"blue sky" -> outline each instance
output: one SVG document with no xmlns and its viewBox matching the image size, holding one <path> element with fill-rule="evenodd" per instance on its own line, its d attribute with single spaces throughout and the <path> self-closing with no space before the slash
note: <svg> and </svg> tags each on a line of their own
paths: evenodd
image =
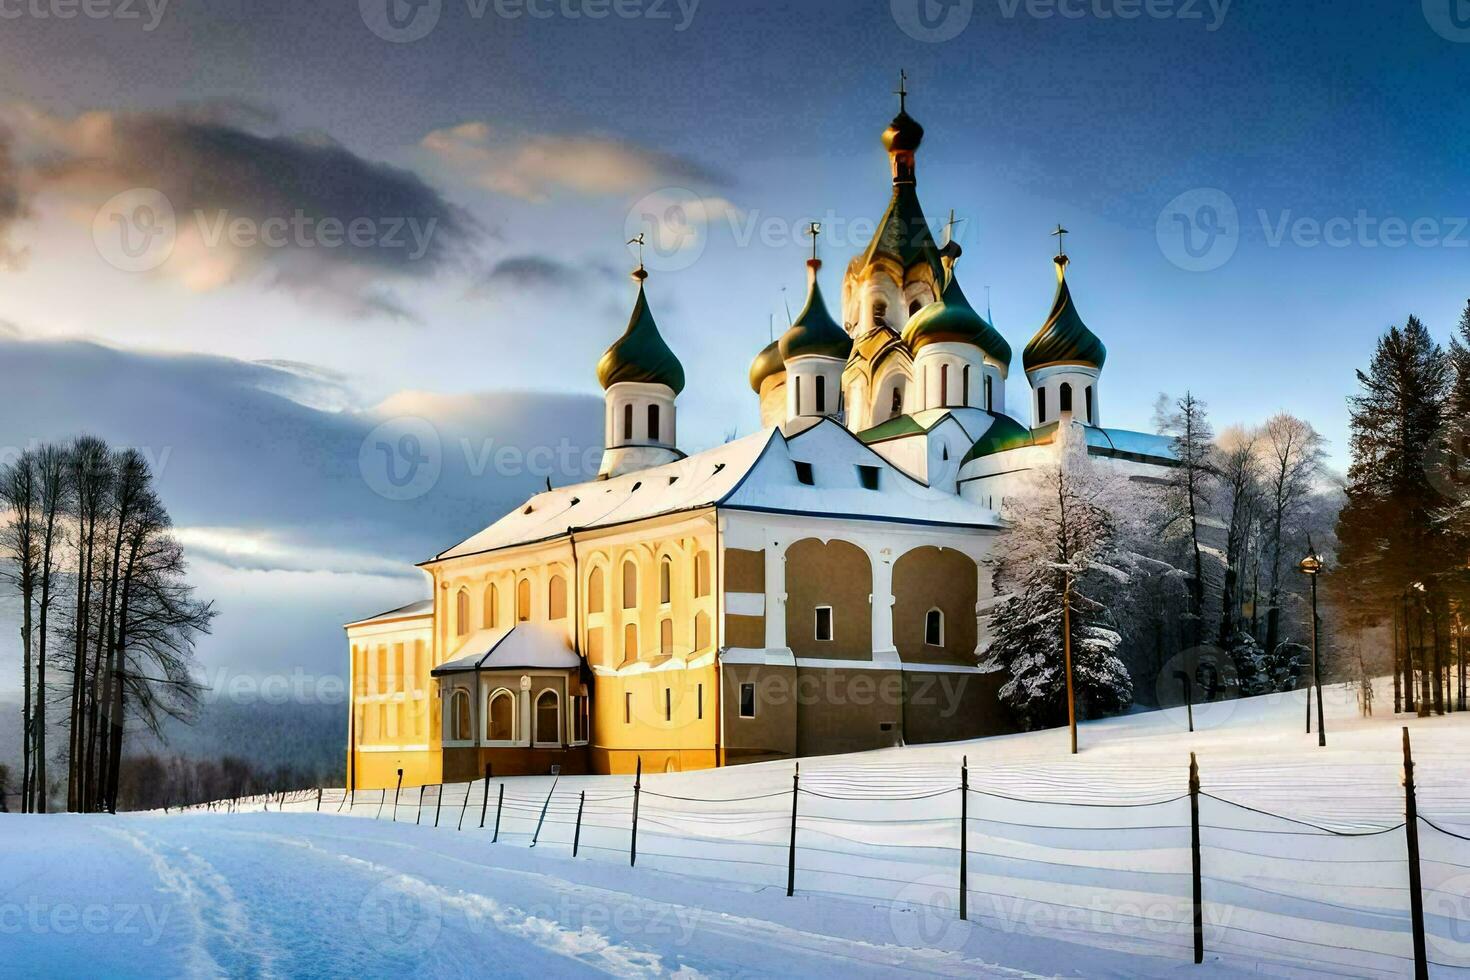
<svg viewBox="0 0 1470 980">
<path fill-rule="evenodd" d="M 0 359 L 0 384 L 43 363 L 59 400 L 88 393 L 70 359 L 96 357 L 85 337 L 156 367 L 155 381 L 210 409 L 218 375 L 194 370 L 201 362 L 310 410 L 296 424 L 363 432 L 407 403 L 436 422 L 481 418 L 502 442 L 545 442 L 549 426 L 529 424 L 546 396 L 596 396 L 595 359 L 623 328 L 630 303 L 628 229 L 680 202 L 692 229 L 683 252 L 649 258 L 651 305 L 690 382 L 681 400 L 681 442 L 695 450 L 758 424 L 744 368 L 802 296 L 805 222 L 823 220 L 826 293 L 835 303 L 842 268 L 888 199 L 888 168 L 877 138 L 896 108 L 897 70 L 908 71 L 911 112 L 928 130 L 918 161 L 920 197 L 937 225 L 951 207 L 960 215 L 961 278 L 975 301 L 990 287 L 995 323 L 1019 352 L 1047 313 L 1053 288 L 1051 227 L 1067 225 L 1077 308 L 1110 349 L 1101 395 L 1106 424 L 1146 429 L 1157 393 L 1194 390 L 1220 425 L 1257 422 L 1283 408 L 1311 420 L 1329 437 L 1335 464 L 1346 464 L 1346 397 L 1379 332 L 1415 312 L 1445 339 L 1470 293 L 1462 92 L 1470 69 L 1470 18 L 1462 0 L 1391 3 L 1011 0 L 758 3 L 747 1 L 441 0 L 397 8 L 415 41 L 385 40 L 385 0 L 138 2 L 106 18 L 38 16 L 56 8 L 40 0 L 0 30 L 0 229 L 10 261 L 0 276 L 0 319 L 31 356 Z M 320 516 L 274 499 L 269 478 L 243 497 L 219 493 L 218 467 L 188 471 L 178 457 L 169 501 L 181 523 L 291 538 L 300 548 L 413 562 L 490 520 L 530 479 L 459 484 L 431 521 L 414 507 L 385 510 L 323 488 Z M 315 218 L 433 221 L 425 254 L 405 259 L 406 249 L 281 247 L 205 240 L 217 217 L 261 219 L 303 209 Z M 166 262 L 128 272 L 97 230 L 115 194 L 137 187 L 163 192 L 179 223 Z M 289 587 L 199 532 L 215 586 L 259 598 L 222 621 L 208 656 L 239 663 L 249 629 Z M 121 421 L 64 414 L 124 441 L 191 447 L 271 439 L 281 423 L 222 416 L 217 431 L 179 433 L 143 401 Z M 338 669 L 341 618 L 361 611 L 341 581 L 276 637 L 283 659 Z M 5 426 L 9 446 L 56 433 L 63 416 L 32 407 Z M 553 418 L 595 438 L 596 402 L 571 397 L 543 402 Z M 362 603 L 418 588 L 412 574 L 375 580 Z M 515 398 L 519 431 L 485 408 Z M 348 460 L 320 479 L 361 481 Z M 1020 370 L 1010 380 L 1012 412 L 1023 404 Z M 354 558 L 320 573 L 364 574 Z M 265 453 L 267 471 L 301 463 Z"/>
</svg>

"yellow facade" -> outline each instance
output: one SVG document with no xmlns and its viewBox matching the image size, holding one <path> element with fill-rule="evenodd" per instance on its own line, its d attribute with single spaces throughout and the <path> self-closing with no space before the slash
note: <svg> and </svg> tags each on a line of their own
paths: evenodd
<svg viewBox="0 0 1470 980">
<path fill-rule="evenodd" d="M 628 527 L 579 532 L 548 542 L 424 563 L 433 583 L 432 608 L 411 616 L 386 616 L 349 626 L 353 689 L 351 779 L 358 788 L 392 787 L 401 766 L 405 785 L 439 782 L 442 777 L 442 711 L 431 669 L 460 655 L 464 644 L 476 631 L 532 622 L 564 625 L 568 643 L 581 654 L 592 674 L 591 764 L 595 772 L 632 772 L 640 755 L 646 770 L 671 771 L 717 765 L 718 685 L 715 662 L 719 630 L 715 510 L 701 512 L 647 520 Z"/>
</svg>

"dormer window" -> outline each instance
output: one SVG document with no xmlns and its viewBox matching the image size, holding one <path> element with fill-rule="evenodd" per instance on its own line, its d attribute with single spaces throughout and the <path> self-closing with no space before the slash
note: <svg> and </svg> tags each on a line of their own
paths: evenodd
<svg viewBox="0 0 1470 980">
<path fill-rule="evenodd" d="M 810 462 L 793 461 L 793 464 L 798 482 L 803 485 L 811 486 L 815 484 L 813 466 Z"/>
<path fill-rule="evenodd" d="M 860 484 L 863 489 L 877 491 L 880 486 L 880 467 L 872 465 L 858 465 L 857 468 Z"/>
</svg>

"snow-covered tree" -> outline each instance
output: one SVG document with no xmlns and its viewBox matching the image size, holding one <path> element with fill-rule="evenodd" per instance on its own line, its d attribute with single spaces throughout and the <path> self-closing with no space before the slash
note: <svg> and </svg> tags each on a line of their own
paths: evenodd
<svg viewBox="0 0 1470 980">
<path fill-rule="evenodd" d="M 1205 548 L 1201 538 L 1202 521 L 1216 476 L 1214 439 L 1204 403 L 1187 391 L 1170 408 L 1157 408 L 1161 432 L 1171 437 L 1174 456 L 1178 462 L 1169 481 L 1162 532 L 1166 535 L 1182 535 L 1188 543 L 1191 567 L 1191 633 L 1193 645 L 1198 646 L 1203 640 L 1204 601 L 1206 586 L 1204 560 Z"/>
<path fill-rule="evenodd" d="M 1006 517 L 1012 525 L 992 559 L 997 598 L 990 611 L 988 656 L 981 668 L 1006 675 L 998 695 L 1024 725 L 1033 729 L 1066 722 L 1066 679 L 1063 643 L 1063 608 L 1069 604 L 1074 689 L 1080 718 L 1120 711 L 1132 702 L 1133 681 L 1118 654 L 1122 639 L 1113 610 L 1126 596 L 1131 558 L 1119 548 L 1120 526 L 1132 516 L 1123 510 L 1128 498 L 1092 467 L 1080 445 L 1062 449 L 1061 462 L 1036 470 L 1026 488 L 1008 501 Z"/>
</svg>

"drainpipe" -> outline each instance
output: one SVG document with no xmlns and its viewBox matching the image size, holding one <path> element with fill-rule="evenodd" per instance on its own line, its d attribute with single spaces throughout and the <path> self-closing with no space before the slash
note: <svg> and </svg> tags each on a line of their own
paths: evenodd
<svg viewBox="0 0 1470 980">
<path fill-rule="evenodd" d="M 723 553 L 721 549 L 720 515 L 717 507 L 714 512 L 715 542 L 712 558 L 716 612 L 714 628 L 714 664 L 716 668 L 716 684 L 714 694 L 715 726 L 714 754 L 716 767 L 722 767 L 724 763 L 722 755 L 722 738 L 724 723 L 722 708 L 723 668 L 721 656 L 725 634 L 724 623 L 724 606 L 721 571 L 723 564 Z"/>
</svg>

